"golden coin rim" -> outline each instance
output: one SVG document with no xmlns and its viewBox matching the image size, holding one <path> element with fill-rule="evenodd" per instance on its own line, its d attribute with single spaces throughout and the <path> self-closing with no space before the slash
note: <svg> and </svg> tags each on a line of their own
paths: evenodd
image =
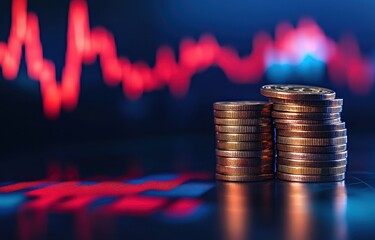
<svg viewBox="0 0 375 240">
<path fill-rule="evenodd" d="M 333 175 L 304 175 L 294 174 L 290 174 L 278 172 L 277 171 L 276 175 L 278 179 L 287 181 L 296 182 L 336 182 L 341 181 L 345 179 L 345 173 L 341 174 Z"/>
<path fill-rule="evenodd" d="M 285 165 L 277 164 L 276 168 L 278 173 L 279 172 L 290 174 L 303 175 L 333 175 L 342 174 L 346 172 L 346 165 L 342 166 L 334 167 L 324 167 L 320 168 L 316 167 L 298 167 Z"/>
<path fill-rule="evenodd" d="M 347 136 L 347 130 L 345 129 L 340 130 L 324 131 L 308 131 L 290 130 L 281 130 L 281 129 L 276 131 L 278 136 L 292 137 L 297 137 L 316 138 L 330 138 Z"/>
<path fill-rule="evenodd" d="M 331 138 L 301 138 L 287 137 L 277 136 L 276 139 L 276 143 L 279 143 L 288 145 L 293 145 L 314 146 L 325 146 L 338 145 L 347 144 L 347 136 L 343 137 Z"/>
<path fill-rule="evenodd" d="M 336 99 L 316 101 L 311 101 L 297 100 L 287 99 L 273 98 L 269 98 L 269 101 L 274 104 L 294 104 L 299 105 L 324 107 L 324 106 L 328 107 L 333 106 L 343 106 L 343 99 Z"/>
<path fill-rule="evenodd" d="M 272 112 L 271 116 L 274 118 L 289 119 L 298 120 L 324 120 L 335 119 L 340 118 L 340 113 L 306 113 L 288 112 L 272 111 Z"/>
<path fill-rule="evenodd" d="M 265 101 L 222 101 L 220 102 L 215 102 L 212 107 L 216 110 L 223 111 L 230 110 L 239 111 L 254 110 L 258 110 L 271 109 L 273 104 Z"/>
<path fill-rule="evenodd" d="M 270 174 L 252 175 L 248 176 L 248 175 L 239 176 L 235 176 L 220 174 L 216 173 L 216 175 L 215 175 L 217 180 L 225 181 L 242 182 L 249 182 L 262 181 L 274 179 L 275 174 Z"/>
<path fill-rule="evenodd" d="M 338 152 L 347 151 L 347 144 L 336 145 L 326 146 L 309 146 L 293 145 L 277 143 L 275 148 L 279 151 L 289 152 L 306 153 L 323 153 L 321 154 L 330 153 L 334 153 Z"/>
<path fill-rule="evenodd" d="M 320 167 L 331 167 L 346 166 L 347 164 L 347 158 L 334 160 L 320 161 L 307 160 L 293 159 L 281 158 L 277 158 L 277 164 L 286 165 L 286 166 L 303 167 L 319 168 Z"/>
</svg>

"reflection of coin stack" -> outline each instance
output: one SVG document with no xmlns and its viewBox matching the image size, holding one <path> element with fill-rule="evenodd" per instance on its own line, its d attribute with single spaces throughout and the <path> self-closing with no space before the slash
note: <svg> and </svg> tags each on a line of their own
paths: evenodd
<svg viewBox="0 0 375 240">
<path fill-rule="evenodd" d="M 342 123 L 340 117 L 343 99 L 335 99 L 335 92 L 331 90 L 323 88 L 297 85 L 267 85 L 262 87 L 261 92 L 263 95 L 269 97 L 273 105 L 272 117 L 274 118 L 277 136 L 276 135 L 277 163 L 277 177 L 284 180 L 306 182 L 339 181 L 345 178 L 347 151 L 346 152 L 347 135 L 344 121 Z"/>
<path fill-rule="evenodd" d="M 256 181 L 270 179 L 274 177 L 274 148 L 273 129 L 271 117 L 271 113 L 272 103 L 260 102 L 243 101 L 241 102 L 218 102 L 214 104 L 214 109 L 216 137 L 216 147 L 217 163 L 216 168 L 217 172 L 216 176 L 218 180 L 235 181 Z"/>
</svg>

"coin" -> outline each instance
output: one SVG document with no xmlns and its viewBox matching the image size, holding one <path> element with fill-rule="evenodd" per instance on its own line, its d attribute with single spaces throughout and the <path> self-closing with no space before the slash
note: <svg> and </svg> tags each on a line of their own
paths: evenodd
<svg viewBox="0 0 375 240">
<path fill-rule="evenodd" d="M 323 154 L 311 153 L 305 153 L 291 152 L 277 151 L 277 156 L 279 157 L 291 159 L 311 160 L 319 161 L 323 160 L 325 161 L 330 160 L 334 160 L 347 158 L 348 154 L 347 151 L 335 153 L 327 153 Z"/>
<path fill-rule="evenodd" d="M 316 168 L 306 167 L 296 167 L 278 164 L 277 165 L 277 171 L 280 172 L 291 174 L 311 175 L 333 175 L 342 174 L 346 172 L 346 166 L 330 167 L 323 168 L 323 167 Z"/>
<path fill-rule="evenodd" d="M 228 181 L 243 182 L 256 181 L 260 181 L 269 180 L 274 178 L 274 174 L 272 174 L 251 175 L 235 176 L 219 174 L 217 172 L 216 177 L 217 180 Z"/>
<path fill-rule="evenodd" d="M 260 158 L 264 159 L 265 157 L 267 160 L 269 156 L 274 156 L 274 153 L 273 149 L 267 149 L 260 151 L 240 151 L 226 150 L 222 150 L 216 149 L 216 154 L 217 156 L 228 157 L 233 157 L 238 158 L 236 157 L 243 158 Z"/>
<path fill-rule="evenodd" d="M 274 162 L 274 158 L 272 157 L 264 157 L 263 159 L 259 158 L 233 158 L 223 157 L 217 156 L 216 159 L 217 164 L 226 166 L 243 167 L 257 167 L 262 165 L 266 165 L 273 164 Z"/>
<path fill-rule="evenodd" d="M 239 142 L 252 141 L 262 141 L 273 140 L 274 138 L 273 134 L 271 133 L 249 133 L 245 134 L 227 133 L 216 133 L 216 138 L 217 140 L 226 141 L 235 141 Z"/>
<path fill-rule="evenodd" d="M 346 136 L 347 134 L 346 128 L 341 130 L 321 131 L 306 131 L 286 130 L 277 130 L 277 135 L 281 136 L 298 137 L 317 138 L 329 138 Z"/>
<path fill-rule="evenodd" d="M 214 114 L 214 116 L 220 118 L 231 118 L 238 119 L 249 118 L 253 118 L 268 117 L 271 115 L 271 111 L 270 110 L 264 111 L 216 111 L 215 109 Z"/>
<path fill-rule="evenodd" d="M 282 180 L 298 182 L 324 182 L 337 181 L 341 181 L 345 179 L 345 173 L 334 175 L 305 175 L 289 174 L 285 173 L 277 172 L 277 178 L 281 179 Z"/>
<path fill-rule="evenodd" d="M 258 111 L 264 110 L 266 109 L 271 110 L 272 106 L 272 103 L 267 102 L 263 101 L 234 101 L 229 102 L 215 102 L 213 106 L 215 110 L 225 111 L 227 110 L 232 111 L 230 110 L 237 111 L 249 111 L 247 110 L 255 111 L 253 110 Z"/>
<path fill-rule="evenodd" d="M 290 99 L 271 98 L 270 97 L 269 101 L 275 104 L 292 104 L 308 106 L 316 106 L 329 107 L 333 107 L 342 106 L 343 104 L 343 99 L 333 99 L 329 100 L 313 101 L 294 100 Z"/>
<path fill-rule="evenodd" d="M 305 146 L 293 145 L 277 144 L 276 146 L 277 150 L 288 152 L 308 153 L 332 153 L 346 151 L 347 147 L 347 144 L 328 146 Z"/>
<path fill-rule="evenodd" d="M 261 90 L 261 94 L 267 97 L 274 98 L 286 99 L 299 100 L 329 100 L 335 98 L 335 92 L 329 89 L 312 86 L 298 85 L 289 85 L 274 84 L 262 86 Z"/>
<path fill-rule="evenodd" d="M 277 118 L 273 120 L 275 123 L 290 124 L 290 125 L 295 124 L 316 124 L 323 125 L 340 123 L 341 122 L 341 118 L 332 119 L 318 120 L 308 120 L 290 119 L 281 119 Z"/>
<path fill-rule="evenodd" d="M 292 119 L 312 120 L 316 120 L 335 119 L 340 118 L 340 114 L 338 113 L 298 113 L 292 112 L 294 113 L 288 112 L 286 112 L 272 111 L 272 116 L 273 118 Z"/>
<path fill-rule="evenodd" d="M 277 159 L 277 163 L 283 165 L 299 167 L 333 167 L 344 166 L 347 164 L 347 160 L 346 158 L 342 159 L 326 161 L 303 160 L 293 159 L 289 159 L 278 157 Z"/>
<path fill-rule="evenodd" d="M 303 113 L 301 112 L 308 113 L 338 113 L 342 111 L 342 106 L 330 107 L 326 107 L 308 106 L 302 105 L 282 104 L 274 104 L 273 106 L 273 110 L 285 112 L 296 112 Z"/>
<path fill-rule="evenodd" d="M 265 165 L 258 167 L 236 167 L 228 166 L 216 165 L 216 172 L 221 174 L 232 175 L 253 175 L 258 174 L 273 173 L 274 171 L 274 165 Z"/>
<path fill-rule="evenodd" d="M 277 143 L 294 145 L 321 146 L 337 145 L 346 144 L 347 142 L 347 137 L 327 138 L 304 138 L 286 137 L 278 136 L 277 135 L 276 140 Z"/>
<path fill-rule="evenodd" d="M 339 122 L 341 123 L 325 124 L 290 124 L 276 123 L 275 127 L 277 128 L 275 129 L 295 130 L 308 131 L 325 131 L 340 130 L 345 129 L 345 122 Z"/>
<path fill-rule="evenodd" d="M 247 142 L 236 142 L 222 141 L 218 141 L 217 140 L 216 145 L 218 149 L 229 150 L 259 150 L 271 148 L 273 147 L 273 141 L 267 141 Z"/>
<path fill-rule="evenodd" d="M 253 133 L 266 132 L 270 133 L 273 132 L 273 128 L 272 125 L 254 126 L 228 126 L 216 125 L 215 128 L 216 132 L 227 133 Z"/>
<path fill-rule="evenodd" d="M 214 123 L 218 125 L 240 126 L 245 125 L 268 125 L 272 123 L 272 119 L 270 117 L 266 117 L 264 118 L 248 118 L 240 119 L 222 118 L 214 118 Z"/>
</svg>

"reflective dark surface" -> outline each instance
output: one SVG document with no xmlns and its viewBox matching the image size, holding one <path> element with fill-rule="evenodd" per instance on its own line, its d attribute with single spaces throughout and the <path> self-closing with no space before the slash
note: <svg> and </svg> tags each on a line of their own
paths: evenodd
<svg viewBox="0 0 375 240">
<path fill-rule="evenodd" d="M 375 217 L 375 150 L 373 141 L 369 137 L 351 134 L 350 138 L 348 166 L 349 170 L 346 180 L 342 182 L 307 184 L 287 182 L 278 180 L 254 183 L 215 182 L 214 177 L 214 169 L 215 163 L 212 137 L 194 136 L 176 138 L 170 137 L 112 144 L 66 146 L 59 148 L 8 153 L 2 156 L 4 160 L 1 170 L 0 205 L 0 225 L 1 239 L 204 239 L 375 239 L 374 221 Z"/>
</svg>

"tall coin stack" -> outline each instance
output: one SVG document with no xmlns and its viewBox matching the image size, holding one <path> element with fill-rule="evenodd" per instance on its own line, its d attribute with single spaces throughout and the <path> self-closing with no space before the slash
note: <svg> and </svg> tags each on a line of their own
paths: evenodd
<svg viewBox="0 0 375 240">
<path fill-rule="evenodd" d="M 269 98 L 273 105 L 272 116 L 275 122 L 276 134 L 277 164 L 277 177 L 284 180 L 300 182 L 315 182 L 338 181 L 343 180 L 345 176 L 347 160 L 347 131 L 345 127 L 345 123 L 341 121 L 340 113 L 342 112 L 343 99 L 335 99 L 335 92 L 329 89 L 310 86 L 294 85 L 266 85 L 261 88 L 261 94 Z"/>
<path fill-rule="evenodd" d="M 274 178 L 274 131 L 271 116 L 272 104 L 266 102 L 244 101 L 238 102 L 218 102 L 214 103 L 214 110 L 216 138 L 216 153 L 217 157 L 216 172 L 216 177 L 218 180 L 231 181 L 259 181 Z"/>
</svg>

